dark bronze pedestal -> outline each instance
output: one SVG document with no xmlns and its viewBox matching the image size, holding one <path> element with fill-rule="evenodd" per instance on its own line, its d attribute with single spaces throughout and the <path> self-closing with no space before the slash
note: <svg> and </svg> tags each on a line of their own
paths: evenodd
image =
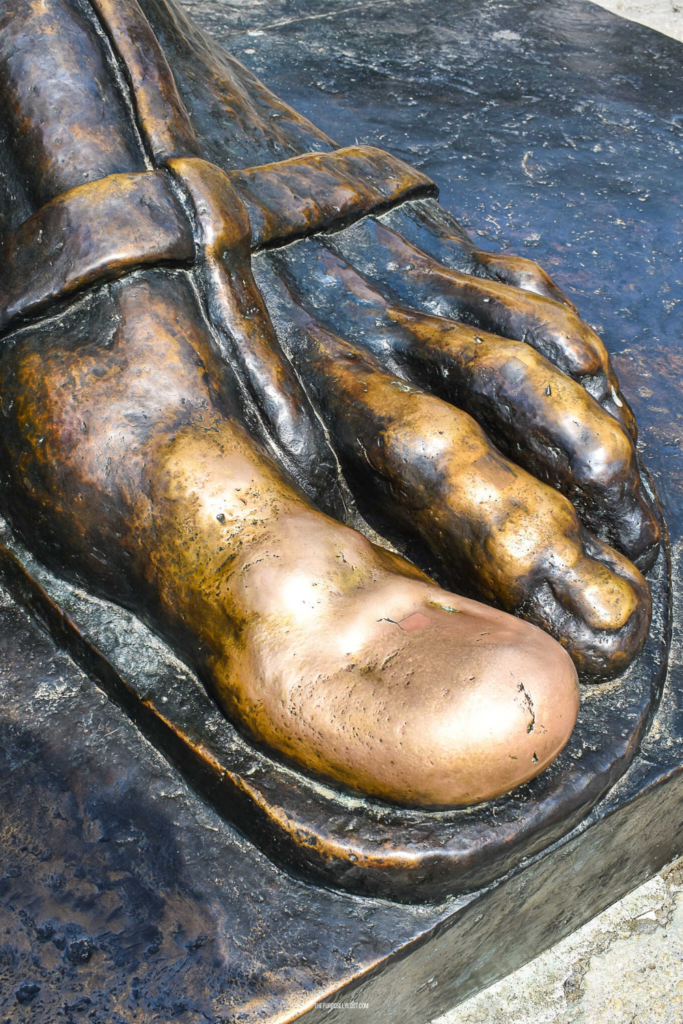
<svg viewBox="0 0 683 1024">
<path fill-rule="evenodd" d="M 10 598 L 2 607 L 1 705 L 0 1020 L 130 1022 L 331 1020 L 424 1022 L 529 959 L 683 852 L 681 674 L 678 655 L 681 506 L 680 299 L 682 101 L 680 45 L 584 3 L 538 0 L 507 5 L 419 0 L 348 6 L 302 2 L 236 9 L 218 0 L 187 1 L 191 13 L 282 96 L 345 145 L 357 141 L 381 146 L 411 161 L 439 183 L 443 202 L 492 245 L 528 254 L 545 265 L 603 334 L 641 427 L 640 448 L 661 497 L 673 554 L 673 641 L 662 701 L 636 757 L 623 779 L 570 835 L 481 892 L 417 907 L 317 888 L 282 871 L 203 803 L 129 720 Z M 666 642 L 666 615 L 655 617 L 653 642 Z M 368 1008 L 312 1008 L 323 1002 L 368 1004 Z"/>
</svg>

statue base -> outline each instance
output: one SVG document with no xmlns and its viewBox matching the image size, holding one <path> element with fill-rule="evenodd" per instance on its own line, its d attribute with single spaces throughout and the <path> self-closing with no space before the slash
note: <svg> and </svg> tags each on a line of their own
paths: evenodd
<svg viewBox="0 0 683 1024">
<path fill-rule="evenodd" d="M 683 852 L 683 679 L 675 645 L 674 660 L 655 719 L 625 776 L 573 832 L 487 888 L 434 905 L 407 905 L 315 887 L 278 868 L 201 800 L 139 730 L 10 598 L 0 607 L 2 808 L 0 910 L 2 942 L 0 1020 L 48 1022 L 62 1007 L 94 1011 L 96 1020 L 127 1023 L 136 1010 L 145 1020 L 196 1019 L 255 1022 L 385 1020 L 403 1024 L 425 1021 L 508 973 L 579 926 Z"/>
</svg>

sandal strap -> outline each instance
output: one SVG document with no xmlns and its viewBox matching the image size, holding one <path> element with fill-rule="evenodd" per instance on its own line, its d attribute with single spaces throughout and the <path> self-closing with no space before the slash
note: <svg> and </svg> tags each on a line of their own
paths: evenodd
<svg viewBox="0 0 683 1024">
<path fill-rule="evenodd" d="M 43 311 L 53 302 L 98 281 L 112 279 L 141 266 L 171 262 L 191 262 L 207 242 L 185 211 L 170 172 L 162 170 L 113 175 L 81 185 L 51 200 L 4 239 L 0 248 L 0 265 L 5 266 L 0 285 L 0 331 L 16 320 Z M 431 180 L 402 161 L 374 147 L 353 146 L 328 153 L 307 154 L 277 163 L 226 173 L 198 157 L 191 161 L 210 170 L 210 177 L 236 193 L 246 211 L 250 232 L 247 251 L 288 243 L 306 235 L 345 226 L 369 214 L 414 197 L 437 192 Z M 177 181 L 192 196 L 192 185 L 182 174 L 182 159 L 168 161 Z M 214 232 L 221 233 L 230 225 L 215 223 Z"/>
<path fill-rule="evenodd" d="M 296 238 L 345 226 L 371 213 L 377 213 L 409 198 L 437 194 L 437 187 L 428 177 L 387 152 L 368 146 L 353 146 L 329 152 L 305 154 L 276 163 L 228 172 L 227 177 L 242 199 L 248 211 L 252 235 L 252 250 L 288 243 Z"/>
<path fill-rule="evenodd" d="M 190 261 L 194 255 L 193 233 L 186 214 L 172 191 L 168 175 L 163 170 L 136 173 L 116 174 L 78 186 L 47 203 L 13 232 L 4 238 L 0 247 L 0 264 L 4 269 L 0 282 L 0 329 L 4 330 L 16 319 L 44 311 L 49 305 L 83 287 L 121 275 L 138 266 L 170 261 Z"/>
<path fill-rule="evenodd" d="M 228 177 L 247 207 L 252 232 L 253 250 L 290 241 L 295 237 L 330 229 L 418 192 L 435 195 L 437 191 L 431 180 L 401 161 L 374 147 L 354 146 L 327 152 L 303 154 L 280 162 L 242 170 L 228 171 Z M 120 61 L 129 86 L 140 132 L 155 167 L 166 167 L 173 159 L 202 158 L 201 148 L 164 51 L 137 0 L 89 0 Z"/>
<path fill-rule="evenodd" d="M 99 19 L 119 60 L 130 89 L 136 110 L 138 125 L 155 167 L 163 166 L 172 157 L 201 157 L 201 149 L 186 109 L 178 92 L 175 80 L 165 55 L 144 13 L 136 0 L 89 0 Z"/>
</svg>

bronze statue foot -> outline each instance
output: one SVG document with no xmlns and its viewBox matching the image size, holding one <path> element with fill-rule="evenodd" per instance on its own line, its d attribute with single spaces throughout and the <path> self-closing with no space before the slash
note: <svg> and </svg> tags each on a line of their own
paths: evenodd
<svg viewBox="0 0 683 1024">
<path fill-rule="evenodd" d="M 446 564 L 456 585 L 538 622 L 564 644 L 584 672 L 603 679 L 621 670 L 641 648 L 650 622 L 648 589 L 636 567 L 586 530 L 586 525 L 646 565 L 657 554 L 658 528 L 641 494 L 630 432 L 635 428 L 602 346 L 547 277 L 531 264 L 479 253 L 424 202 L 387 215 L 408 237 L 414 227 L 421 249 L 371 214 L 434 191 L 428 179 L 383 153 L 353 148 L 240 171 L 241 165 L 330 145 L 329 141 L 195 32 L 170 0 L 144 2 L 153 29 L 135 0 L 0 0 L 2 96 L 13 147 L 7 158 L 6 274 L 0 323 L 12 332 L 0 359 L 0 404 L 6 419 L 0 449 L 8 515 L 45 562 L 137 611 L 197 668 L 222 705 L 250 736 L 302 767 L 366 793 L 414 806 L 453 806 L 492 798 L 539 774 L 567 743 L 577 712 L 576 672 L 562 647 L 531 624 L 439 589 L 416 568 L 319 511 L 310 500 L 342 516 L 346 491 L 336 456 L 398 522 L 422 535 Z M 358 222 L 329 241 L 308 240 L 255 261 L 266 304 L 250 269 L 250 249 L 267 248 L 349 221 Z M 321 272 L 341 301 L 323 300 Z M 515 462 L 495 450 L 473 414 Z"/>
<path fill-rule="evenodd" d="M 585 678 L 606 679 L 621 672 L 641 648 L 649 625 L 650 603 L 646 584 L 632 563 L 645 570 L 653 564 L 659 548 L 659 528 L 641 482 L 634 445 L 635 424 L 603 345 L 552 280 L 531 260 L 482 253 L 432 199 L 410 199 L 434 190 L 428 179 L 388 156 L 361 147 L 328 155 L 305 155 L 247 170 L 235 170 L 237 159 L 251 162 L 330 145 L 325 136 L 273 97 L 235 61 L 194 30 L 172 2 L 146 4 L 146 11 L 172 60 L 180 94 L 173 110 L 184 109 L 200 149 L 223 167 L 246 207 L 252 228 L 252 250 L 276 250 L 260 254 L 252 263 L 281 341 L 322 417 L 349 479 L 404 530 L 419 534 L 446 567 L 451 586 L 535 621 L 565 645 Z M 363 400 L 348 371 L 353 358 L 363 394 L 367 366 L 374 366 L 375 394 Z M 334 233 L 278 247 L 326 228 Z M 299 481 L 314 495 L 304 469 Z M 430 427 L 434 416 L 442 421 L 437 434 Z M 391 212 L 376 216 L 388 204 Z"/>
</svg>

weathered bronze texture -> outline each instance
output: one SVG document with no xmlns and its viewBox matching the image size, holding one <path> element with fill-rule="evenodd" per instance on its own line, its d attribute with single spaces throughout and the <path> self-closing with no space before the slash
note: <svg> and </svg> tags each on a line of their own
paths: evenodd
<svg viewBox="0 0 683 1024">
<path fill-rule="evenodd" d="M 346 144 L 357 138 L 394 151 L 439 182 L 443 200 L 463 218 L 477 244 L 540 258 L 604 339 L 639 424 L 641 455 L 656 482 L 672 544 L 674 593 L 669 607 L 665 540 L 657 565 L 647 572 L 654 617 L 646 646 L 624 675 L 609 683 L 584 686 L 577 725 L 564 751 L 546 771 L 508 796 L 475 807 L 423 812 L 362 799 L 294 771 L 239 735 L 197 679 L 132 614 L 46 572 L 3 526 L 0 539 L 51 594 L 52 608 L 32 603 L 39 629 L 4 590 L 0 610 L 0 933 L 0 1019 L 25 1024 L 96 1018 L 109 1024 L 197 1019 L 275 1024 L 288 1020 L 423 1024 L 539 953 L 683 852 L 680 603 L 683 457 L 680 444 L 680 277 L 675 252 L 681 236 L 681 126 L 681 45 L 579 0 L 517 0 L 511 5 L 422 0 L 351 6 L 303 0 L 234 6 L 219 0 L 189 0 L 192 16 L 290 102 Z M 251 166 L 293 155 L 290 147 L 273 153 L 264 131 L 253 152 L 237 151 L 242 121 L 228 139 L 224 117 L 216 116 L 216 146 L 234 147 L 233 167 Z M 12 202 L 0 207 L 14 226 L 34 212 L 10 175 Z M 411 242 L 410 204 L 381 217 Z M 116 674 L 132 685 L 127 699 L 107 700 L 94 678 L 115 698 Z M 438 577 L 439 565 L 411 541 L 407 551 Z M 281 105 L 271 128 L 283 138 L 294 129 Z M 674 637 L 666 680 L 667 605 L 673 617 Z M 184 62 L 165 34 L 164 46 L 177 76 Z M 319 1002 L 368 1004 L 368 1009 L 315 1009 Z M 478 273 L 470 246 L 452 253 Z M 161 39 L 159 8 L 145 7 Z M 269 254 L 252 260 L 257 281 Z M 66 648 L 88 670 L 89 680 L 64 652 Z M 76 624 L 86 643 L 68 640 Z M 3 553 L 2 587 L 11 575 Z"/>
<path fill-rule="evenodd" d="M 589 392 L 526 343 L 517 343 L 478 328 L 402 307 L 385 297 L 326 244 L 318 243 L 317 248 L 300 246 L 285 250 L 277 260 L 281 273 L 302 304 L 333 333 L 352 338 L 395 373 L 463 409 L 481 422 L 496 446 L 538 478 L 563 492 L 579 508 L 583 522 L 596 534 L 647 570 L 656 556 L 659 533 L 641 490 L 634 445 L 612 416 L 600 408 Z"/>
<path fill-rule="evenodd" d="M 0 330 L 4 330 L 15 320 L 42 311 L 53 302 L 89 285 L 118 276 L 144 265 L 168 261 L 190 262 L 194 255 L 194 239 L 186 216 L 171 188 L 168 176 L 159 171 L 113 175 L 79 186 L 54 198 L 2 240 L 1 257 L 4 275 L 0 283 Z"/>
<path fill-rule="evenodd" d="M 469 805 L 500 796 L 541 773 L 567 743 L 578 712 L 577 669 L 589 680 L 609 680 L 629 666 L 645 643 L 652 611 L 648 585 L 627 555 L 647 570 L 657 558 L 660 534 L 651 499 L 643 496 L 633 444 L 634 422 L 601 341 L 542 270 L 524 261 L 486 256 L 423 203 L 406 215 L 433 247 L 461 253 L 475 273 L 443 265 L 377 218 L 382 209 L 435 193 L 430 179 L 374 148 L 316 153 L 325 138 L 291 111 L 282 121 L 287 141 L 268 125 L 282 106 L 238 67 L 212 54 L 171 3 L 148 3 L 151 25 L 137 0 L 4 0 L 0 4 L 0 74 L 15 163 L 36 213 L 8 235 L 7 323 L 24 318 L 0 353 L 0 405 L 6 417 L 0 447 L 5 509 L 15 529 L 47 565 L 136 612 L 197 670 L 221 706 L 252 740 L 308 772 L 372 797 L 423 809 Z M 416 566 L 350 528 L 361 523 L 349 487 L 433 550 L 460 597 L 439 588 Z M 250 117 L 238 145 L 253 137 L 253 162 L 259 161 L 265 138 L 286 162 L 237 168 L 216 142 L 216 114 L 229 141 L 239 105 Z M 327 259 L 344 322 L 325 312 L 317 298 L 321 261 Z M 257 286 L 250 251 L 289 243 L 284 256 L 265 257 Z M 518 427 L 501 455 L 474 416 L 499 439 L 511 419 Z M 87 218 L 100 213 L 115 220 L 115 232 L 87 231 Z M 429 393 L 435 371 L 460 383 Z M 369 315 L 385 334 L 379 341 L 363 330 Z M 25 268 L 36 260 L 40 272 L 26 289 Z M 333 228 L 330 244 L 303 237 Z M 171 71 L 173 47 L 190 53 Z M 196 84 L 208 78 L 213 91 L 199 97 Z M 76 292 L 75 303 L 51 307 Z"/>
<path fill-rule="evenodd" d="M 523 287 L 512 288 L 497 281 L 474 277 L 441 265 L 404 239 L 397 232 L 369 218 L 354 232 L 339 238 L 339 249 L 371 280 L 382 279 L 382 284 L 408 306 L 421 308 L 458 321 L 463 320 L 510 338 L 524 341 L 545 356 L 567 375 L 582 382 L 589 392 L 633 433 L 632 413 L 619 391 L 619 387 L 603 343 L 591 328 L 578 318 L 571 306 Z M 376 261 L 380 256 L 383 260 L 381 272 Z"/>
</svg>

